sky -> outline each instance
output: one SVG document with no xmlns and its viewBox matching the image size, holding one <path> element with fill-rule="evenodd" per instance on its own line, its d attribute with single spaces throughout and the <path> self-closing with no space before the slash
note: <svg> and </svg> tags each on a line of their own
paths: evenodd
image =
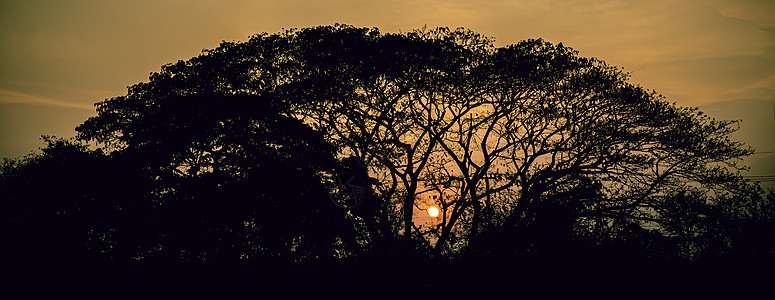
<svg viewBox="0 0 775 300">
<path fill-rule="evenodd" d="M 337 23 L 379 28 L 383 32 L 405 32 L 426 27 L 464 27 L 495 39 L 496 46 L 503 46 L 530 38 L 538 38 L 572 47 L 586 57 L 596 57 L 632 73 L 631 82 L 660 93 L 678 105 L 697 107 L 718 119 L 742 119 L 740 130 L 733 137 L 755 148 L 758 152 L 748 159 L 752 175 L 775 175 L 775 0 L 476 0 L 472 1 L 408 0 L 361 1 L 349 0 L 270 0 L 258 1 L 236 0 L 1 0 L 0 6 L 0 157 L 11 158 L 23 155 L 41 146 L 40 134 L 73 137 L 75 126 L 96 113 L 92 104 L 110 97 L 126 94 L 126 87 L 147 80 L 150 72 L 159 71 L 162 65 L 196 56 L 204 49 L 214 48 L 222 41 L 243 41 L 253 34 Z"/>
</svg>

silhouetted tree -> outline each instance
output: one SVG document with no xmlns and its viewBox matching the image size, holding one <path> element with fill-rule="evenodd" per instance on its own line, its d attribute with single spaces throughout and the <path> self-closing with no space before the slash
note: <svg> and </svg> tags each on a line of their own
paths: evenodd
<svg viewBox="0 0 775 300">
<path fill-rule="evenodd" d="M 571 249 L 605 248 L 624 257 L 692 257 L 751 243 L 753 234 L 772 220 L 759 213 L 772 202 L 739 176 L 741 158 L 753 152 L 728 138 L 736 122 L 714 120 L 695 109 L 678 107 L 655 93 L 628 82 L 628 74 L 599 60 L 580 57 L 575 50 L 538 39 L 496 48 L 488 38 L 464 29 L 420 30 L 402 34 L 382 34 L 378 30 L 339 25 L 256 35 L 245 42 L 227 42 L 192 59 L 166 65 L 144 82 L 129 87 L 127 94 L 97 103 L 97 114 L 78 127 L 80 141 L 96 142 L 100 150 L 90 150 L 77 143 L 53 142 L 40 155 L 5 163 L 2 187 L 16 191 L 6 198 L 12 205 L 10 222 L 19 229 L 62 212 L 53 202 L 35 206 L 37 196 L 24 197 L 22 190 L 39 188 L 52 180 L 43 175 L 53 161 L 70 162 L 58 172 L 69 172 L 79 165 L 89 166 L 67 180 L 79 181 L 66 202 L 87 225 L 67 230 L 74 241 L 86 241 L 92 251 L 115 260 L 246 260 L 270 257 L 298 260 L 332 257 L 390 256 L 398 252 L 444 258 L 465 255 L 562 255 Z M 341 170 L 359 174 L 368 184 L 364 204 L 346 211 L 331 204 L 325 188 Z M 420 225 L 413 212 L 431 204 L 441 207 L 439 218 Z M 84 203 L 101 208 L 86 216 Z"/>
<path fill-rule="evenodd" d="M 302 30 L 292 37 L 301 44 L 299 59 L 312 70 L 297 85 L 315 93 L 295 96 L 304 99 L 299 116 L 323 132 L 343 153 L 360 158 L 381 183 L 376 189 L 384 199 L 395 199 L 402 210 L 404 240 L 410 241 L 412 230 L 428 241 L 434 240 L 436 254 L 462 252 L 483 230 L 528 226 L 538 212 L 557 205 L 556 190 L 571 190 L 582 182 L 591 182 L 599 192 L 597 198 L 568 197 L 561 206 L 569 208 L 570 219 L 605 226 L 619 222 L 658 226 L 660 207 L 675 199 L 671 197 L 693 185 L 702 193 L 733 193 L 739 183 L 740 158 L 752 152 L 728 138 L 735 122 L 713 120 L 695 109 L 676 107 L 655 93 L 626 82 L 629 75 L 596 59 L 583 58 L 570 48 L 534 39 L 496 49 L 488 39 L 469 31 L 442 29 L 412 32 L 402 35 L 379 35 L 377 31 L 344 27 L 323 27 Z M 412 229 L 413 207 L 419 204 L 416 197 L 434 192 L 443 211 L 441 220 L 429 229 Z"/>
<path fill-rule="evenodd" d="M 11 254 L 7 258 L 12 261 L 26 263 L 62 262 L 103 259 L 112 246 L 112 230 L 123 213 L 140 209 L 147 203 L 137 200 L 142 199 L 148 183 L 132 173 L 133 169 L 128 166 L 115 163 L 100 151 L 90 151 L 81 143 L 50 137 L 44 137 L 46 145 L 40 153 L 31 154 L 19 159 L 4 161 L 0 174 L 0 187 L 3 203 L 4 229 L 9 230 L 4 244 Z M 134 217 L 149 218 L 148 214 L 139 213 Z M 133 217 L 134 222 L 141 223 L 145 221 Z M 139 232 L 142 227 L 136 227 L 134 231 Z"/>
</svg>

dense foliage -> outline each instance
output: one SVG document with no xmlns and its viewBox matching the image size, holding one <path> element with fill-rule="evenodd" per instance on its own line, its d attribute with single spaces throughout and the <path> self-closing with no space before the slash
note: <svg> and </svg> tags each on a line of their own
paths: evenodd
<svg viewBox="0 0 775 300">
<path fill-rule="evenodd" d="M 80 124 L 76 142 L 50 138 L 42 153 L 4 162 L 0 179 L 6 225 L 18 256 L 125 261 L 232 261 L 272 259 L 303 260 L 374 257 L 400 254 L 442 258 L 552 256 L 584 253 L 605 257 L 690 260 L 717 257 L 773 255 L 773 198 L 740 177 L 740 160 L 753 151 L 728 138 L 736 122 L 714 120 L 696 109 L 679 107 L 653 92 L 628 82 L 628 74 L 599 60 L 580 57 L 574 49 L 540 40 L 528 40 L 504 47 L 495 47 L 490 39 L 466 30 L 434 29 L 387 35 L 376 30 L 337 25 L 257 35 L 245 42 L 226 42 L 189 60 L 165 65 L 145 82 L 129 87 L 127 94 L 97 103 L 97 115 Z M 368 179 L 366 200 L 356 208 L 344 211 L 331 203 L 327 189 L 342 171 L 357 172 Z M 443 212 L 437 219 L 417 215 L 433 204 Z M 83 146 L 95 141 L 97 149 Z"/>
</svg>

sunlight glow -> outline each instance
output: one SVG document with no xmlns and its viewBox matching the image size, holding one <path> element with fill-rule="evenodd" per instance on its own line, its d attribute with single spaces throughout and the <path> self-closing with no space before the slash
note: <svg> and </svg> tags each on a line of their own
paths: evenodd
<svg viewBox="0 0 775 300">
<path fill-rule="evenodd" d="M 431 206 L 427 211 L 429 216 L 436 218 L 439 214 L 439 209 L 435 206 Z"/>
</svg>

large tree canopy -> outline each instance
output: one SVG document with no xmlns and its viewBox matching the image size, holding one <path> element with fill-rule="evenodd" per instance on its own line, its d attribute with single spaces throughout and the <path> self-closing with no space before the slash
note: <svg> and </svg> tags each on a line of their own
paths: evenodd
<svg viewBox="0 0 775 300">
<path fill-rule="evenodd" d="M 170 258 L 188 260 L 243 259 L 266 257 L 313 258 L 392 254 L 398 251 L 442 257 L 465 255 L 545 253 L 580 242 L 587 245 L 632 245 L 635 238 L 643 249 L 657 247 L 687 259 L 708 249 L 734 249 L 736 241 L 716 237 L 728 222 L 763 215 L 749 207 L 773 205 L 759 197 L 757 188 L 740 179 L 740 159 L 753 151 L 730 139 L 736 122 L 714 120 L 696 109 L 678 107 L 654 92 L 628 82 L 628 74 L 597 59 L 580 57 L 574 49 L 536 39 L 496 48 L 490 39 L 464 29 L 421 30 L 400 34 L 384 34 L 375 29 L 336 25 L 257 35 L 244 42 L 227 42 L 192 59 L 166 65 L 145 82 L 129 87 L 127 94 L 97 103 L 97 114 L 78 127 L 79 140 L 96 142 L 100 150 L 92 151 L 73 144 L 51 149 L 75 149 L 93 159 L 111 161 L 116 167 L 88 169 L 105 175 L 94 185 L 111 186 L 121 201 L 105 202 L 110 193 L 74 195 L 108 203 L 105 210 L 118 217 L 85 222 L 82 231 L 106 256 L 119 259 Z M 325 186 L 335 184 L 337 172 L 360 172 L 368 183 L 366 201 L 351 210 L 341 210 L 330 202 Z M 13 189 L 13 203 L 23 203 L 24 189 L 9 183 L 26 169 L 9 163 L 4 170 L 4 188 Z M 442 210 L 437 219 L 416 215 L 433 204 Z M 77 178 L 94 180 L 85 173 Z"/>
</svg>

